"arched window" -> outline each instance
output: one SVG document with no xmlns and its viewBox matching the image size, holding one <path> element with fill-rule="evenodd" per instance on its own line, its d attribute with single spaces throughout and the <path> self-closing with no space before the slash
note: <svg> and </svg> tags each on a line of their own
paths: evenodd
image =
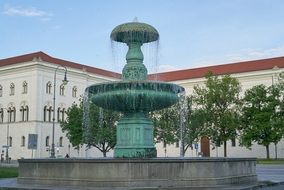
<svg viewBox="0 0 284 190">
<path fill-rule="evenodd" d="M 47 117 L 46 119 L 47 113 L 47 106 L 44 106 L 43 120 L 43 121 L 47 121 Z"/>
<path fill-rule="evenodd" d="M 10 135 L 9 139 L 8 143 L 9 142 L 8 146 L 12 147 L 12 137 Z"/>
<path fill-rule="evenodd" d="M 46 147 L 48 147 L 50 143 L 49 140 L 49 136 L 46 137 L 46 142 L 45 143 Z"/>
<path fill-rule="evenodd" d="M 72 89 L 72 97 L 76 98 L 77 96 L 77 87 L 75 85 Z"/>
<path fill-rule="evenodd" d="M 27 94 L 28 89 L 28 85 L 26 81 L 24 81 L 22 85 L 23 89 L 23 94 Z"/>
<path fill-rule="evenodd" d="M 15 94 L 15 87 L 14 83 L 11 83 L 10 86 L 10 94 L 11 96 Z"/>
<path fill-rule="evenodd" d="M 52 85 L 50 81 L 48 83 L 47 81 L 46 88 L 46 92 L 47 94 L 51 94 L 51 91 Z"/>
<path fill-rule="evenodd" d="M 52 111 L 53 111 L 51 106 L 50 106 L 47 111 L 48 111 L 48 121 L 51 122 L 52 120 Z"/>
<path fill-rule="evenodd" d="M 59 146 L 62 147 L 63 147 L 63 137 L 60 137 L 59 140 Z"/>
<path fill-rule="evenodd" d="M 61 121 L 64 121 L 65 119 L 65 109 L 64 107 L 61 111 L 62 116 L 61 114 L 62 118 Z"/>
<path fill-rule="evenodd" d="M 22 121 L 28 121 L 29 114 L 29 110 L 28 106 L 22 106 L 20 110 L 22 118 Z"/>
<path fill-rule="evenodd" d="M 57 110 L 57 122 L 60 122 L 60 106 Z"/>
<path fill-rule="evenodd" d="M 16 120 L 16 111 L 15 107 L 9 107 L 8 110 L 8 121 L 11 122 L 15 122 Z"/>
<path fill-rule="evenodd" d="M 66 85 L 62 84 L 60 86 L 60 95 L 63 96 L 65 95 L 65 86 Z"/>
<path fill-rule="evenodd" d="M 25 145 L 25 136 L 22 136 L 21 141 L 21 146 L 24 147 Z"/>
<path fill-rule="evenodd" d="M 25 115 L 26 117 L 25 118 L 27 122 L 29 119 L 29 107 L 27 105 L 25 108 L 26 113 Z"/>
<path fill-rule="evenodd" d="M 4 121 L 4 111 L 2 107 L 0 110 L 0 123 L 3 123 Z"/>
<path fill-rule="evenodd" d="M 3 88 L 1 84 L 0 86 L 0 97 L 2 97 L 3 93 Z"/>
</svg>

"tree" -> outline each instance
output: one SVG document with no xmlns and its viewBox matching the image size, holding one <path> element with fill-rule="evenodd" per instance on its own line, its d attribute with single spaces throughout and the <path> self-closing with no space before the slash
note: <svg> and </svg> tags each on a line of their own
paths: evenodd
<svg viewBox="0 0 284 190">
<path fill-rule="evenodd" d="M 276 144 L 282 139 L 284 132 L 284 115 L 283 98 L 281 94 L 283 94 L 281 85 L 273 85 L 269 87 L 262 85 L 258 85 L 246 91 L 243 99 L 244 103 L 243 109 L 241 137 L 241 144 L 247 147 L 251 147 L 253 142 L 257 142 L 257 143 L 266 147 L 266 157 L 270 159 L 269 146 L 272 143 Z"/>
<path fill-rule="evenodd" d="M 83 115 L 83 102 L 81 101 L 79 105 L 73 104 L 67 111 L 67 118 L 65 122 L 61 122 L 62 131 L 67 133 L 68 138 L 72 144 L 74 146 L 78 148 L 82 145 L 86 143 L 88 147 L 94 147 L 101 151 L 106 158 L 106 153 L 113 149 L 115 145 L 116 141 L 116 124 L 119 118 L 119 114 L 116 112 L 102 109 L 98 107 L 94 104 L 90 103 L 87 116 L 89 119 L 85 118 L 87 117 Z"/>
<path fill-rule="evenodd" d="M 158 142 L 163 142 L 168 144 L 172 144 L 178 141 L 182 142 L 180 145 L 182 150 L 181 154 L 184 155 L 190 146 L 191 147 L 196 142 L 200 133 L 200 123 L 202 120 L 200 113 L 195 112 L 192 108 L 192 96 L 184 96 L 178 103 L 174 105 L 169 108 L 167 108 L 157 111 L 151 113 L 151 117 L 154 123 L 155 128 L 154 128 L 156 140 Z"/>
<path fill-rule="evenodd" d="M 204 121 L 203 128 L 204 126 L 203 134 L 209 137 L 212 142 L 216 145 L 224 144 L 224 157 L 227 157 L 227 141 L 230 140 L 235 139 L 237 135 L 237 129 L 239 125 L 239 121 L 240 109 L 241 102 L 239 96 L 241 88 L 238 80 L 228 75 L 218 78 L 220 77 L 214 76 L 210 71 L 205 77 L 206 79 L 205 86 L 194 86 L 194 104 L 196 104 L 196 109 L 199 109 L 198 113 L 203 115 Z"/>
<path fill-rule="evenodd" d="M 181 117 L 184 114 L 184 121 L 182 118 L 179 125 L 184 126 L 179 128 L 180 133 L 182 129 L 182 135 L 179 136 L 181 142 L 182 152 L 183 150 L 182 155 L 184 155 L 188 149 L 189 147 L 193 148 L 193 144 L 197 143 L 201 134 L 202 134 L 203 129 L 204 117 L 203 113 L 199 110 L 198 109 L 194 109 L 192 105 L 192 101 L 193 97 L 191 96 L 187 96 L 179 102 L 179 110 L 185 113 L 179 113 Z M 181 108 L 185 106 L 185 109 Z"/>
<path fill-rule="evenodd" d="M 178 134 L 179 122 L 178 104 L 176 104 L 172 106 L 171 107 L 156 111 L 150 113 L 150 118 L 152 119 L 154 126 L 154 134 L 156 142 L 162 142 L 166 144 L 172 144 L 176 142 L 177 142 L 179 133 Z"/>
</svg>

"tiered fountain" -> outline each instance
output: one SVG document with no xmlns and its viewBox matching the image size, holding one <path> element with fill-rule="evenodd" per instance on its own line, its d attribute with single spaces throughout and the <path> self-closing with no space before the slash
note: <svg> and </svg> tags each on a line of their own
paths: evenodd
<svg viewBox="0 0 284 190">
<path fill-rule="evenodd" d="M 114 157 L 135 158 L 149 158 L 156 157 L 156 149 L 153 142 L 153 123 L 147 116 L 150 111 L 152 111 L 168 107 L 175 103 L 179 100 L 178 93 L 183 92 L 184 88 L 174 84 L 158 82 L 147 81 L 147 70 L 143 63 L 144 57 L 140 47 L 145 43 L 156 41 L 159 37 L 157 30 L 148 24 L 136 22 L 132 22 L 117 26 L 111 33 L 111 39 L 118 42 L 126 43 L 129 48 L 126 57 L 127 63 L 123 69 L 121 82 L 100 84 L 88 87 L 86 90 L 90 95 L 93 102 L 100 107 L 122 112 L 124 116 L 118 123 L 117 130 L 117 143 L 114 152 Z"/>
<path fill-rule="evenodd" d="M 184 189 L 187 187 L 223 187 L 224 185 L 235 184 L 254 183 L 256 179 L 255 165 L 256 159 L 252 158 L 156 158 L 156 150 L 153 141 L 153 124 L 147 115 L 149 111 L 165 108 L 175 103 L 179 100 L 178 93 L 183 92 L 184 88 L 174 84 L 151 81 L 147 81 L 147 70 L 143 64 L 143 55 L 141 49 L 142 44 L 157 40 L 159 35 L 156 29 L 147 24 L 135 22 L 118 25 L 111 33 L 111 39 L 118 42 L 126 43 L 129 48 L 126 57 L 127 63 L 123 69 L 121 82 L 116 82 L 92 85 L 86 89 L 90 94 L 91 100 L 97 105 L 106 109 L 116 110 L 122 112 L 124 116 L 118 123 L 117 138 L 117 142 L 114 153 L 115 158 L 107 159 L 23 159 L 19 160 L 19 173 L 18 182 L 25 184 L 35 184 L 57 186 L 59 185 L 68 186 L 72 185 L 82 189 L 87 186 L 90 189 L 98 187 L 109 187 L 110 190 L 116 187 L 121 187 L 124 189 L 132 189 L 132 187 L 170 187 L 170 189 Z"/>
</svg>

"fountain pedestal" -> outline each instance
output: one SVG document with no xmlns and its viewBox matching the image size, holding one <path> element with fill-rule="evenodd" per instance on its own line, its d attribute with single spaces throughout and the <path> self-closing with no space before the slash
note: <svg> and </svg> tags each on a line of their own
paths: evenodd
<svg viewBox="0 0 284 190">
<path fill-rule="evenodd" d="M 142 158 L 146 157 L 148 158 L 157 156 L 157 152 L 153 142 L 153 124 L 151 120 L 147 116 L 147 114 L 142 112 L 138 113 L 129 113 L 125 114 L 123 118 L 119 122 L 117 126 L 117 143 L 114 152 L 115 157 L 131 157 Z"/>
</svg>

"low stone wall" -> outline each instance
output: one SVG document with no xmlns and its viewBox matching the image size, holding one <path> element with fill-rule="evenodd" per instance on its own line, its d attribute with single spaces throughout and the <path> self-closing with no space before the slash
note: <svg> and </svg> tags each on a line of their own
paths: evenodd
<svg viewBox="0 0 284 190">
<path fill-rule="evenodd" d="M 233 184 L 254 183 L 257 181 L 256 170 L 256 159 L 252 158 L 174 158 L 136 159 L 74 159 L 23 159 L 19 160 L 19 172 L 18 183 L 49 185 L 103 187 L 172 187 L 215 186 Z"/>
</svg>

